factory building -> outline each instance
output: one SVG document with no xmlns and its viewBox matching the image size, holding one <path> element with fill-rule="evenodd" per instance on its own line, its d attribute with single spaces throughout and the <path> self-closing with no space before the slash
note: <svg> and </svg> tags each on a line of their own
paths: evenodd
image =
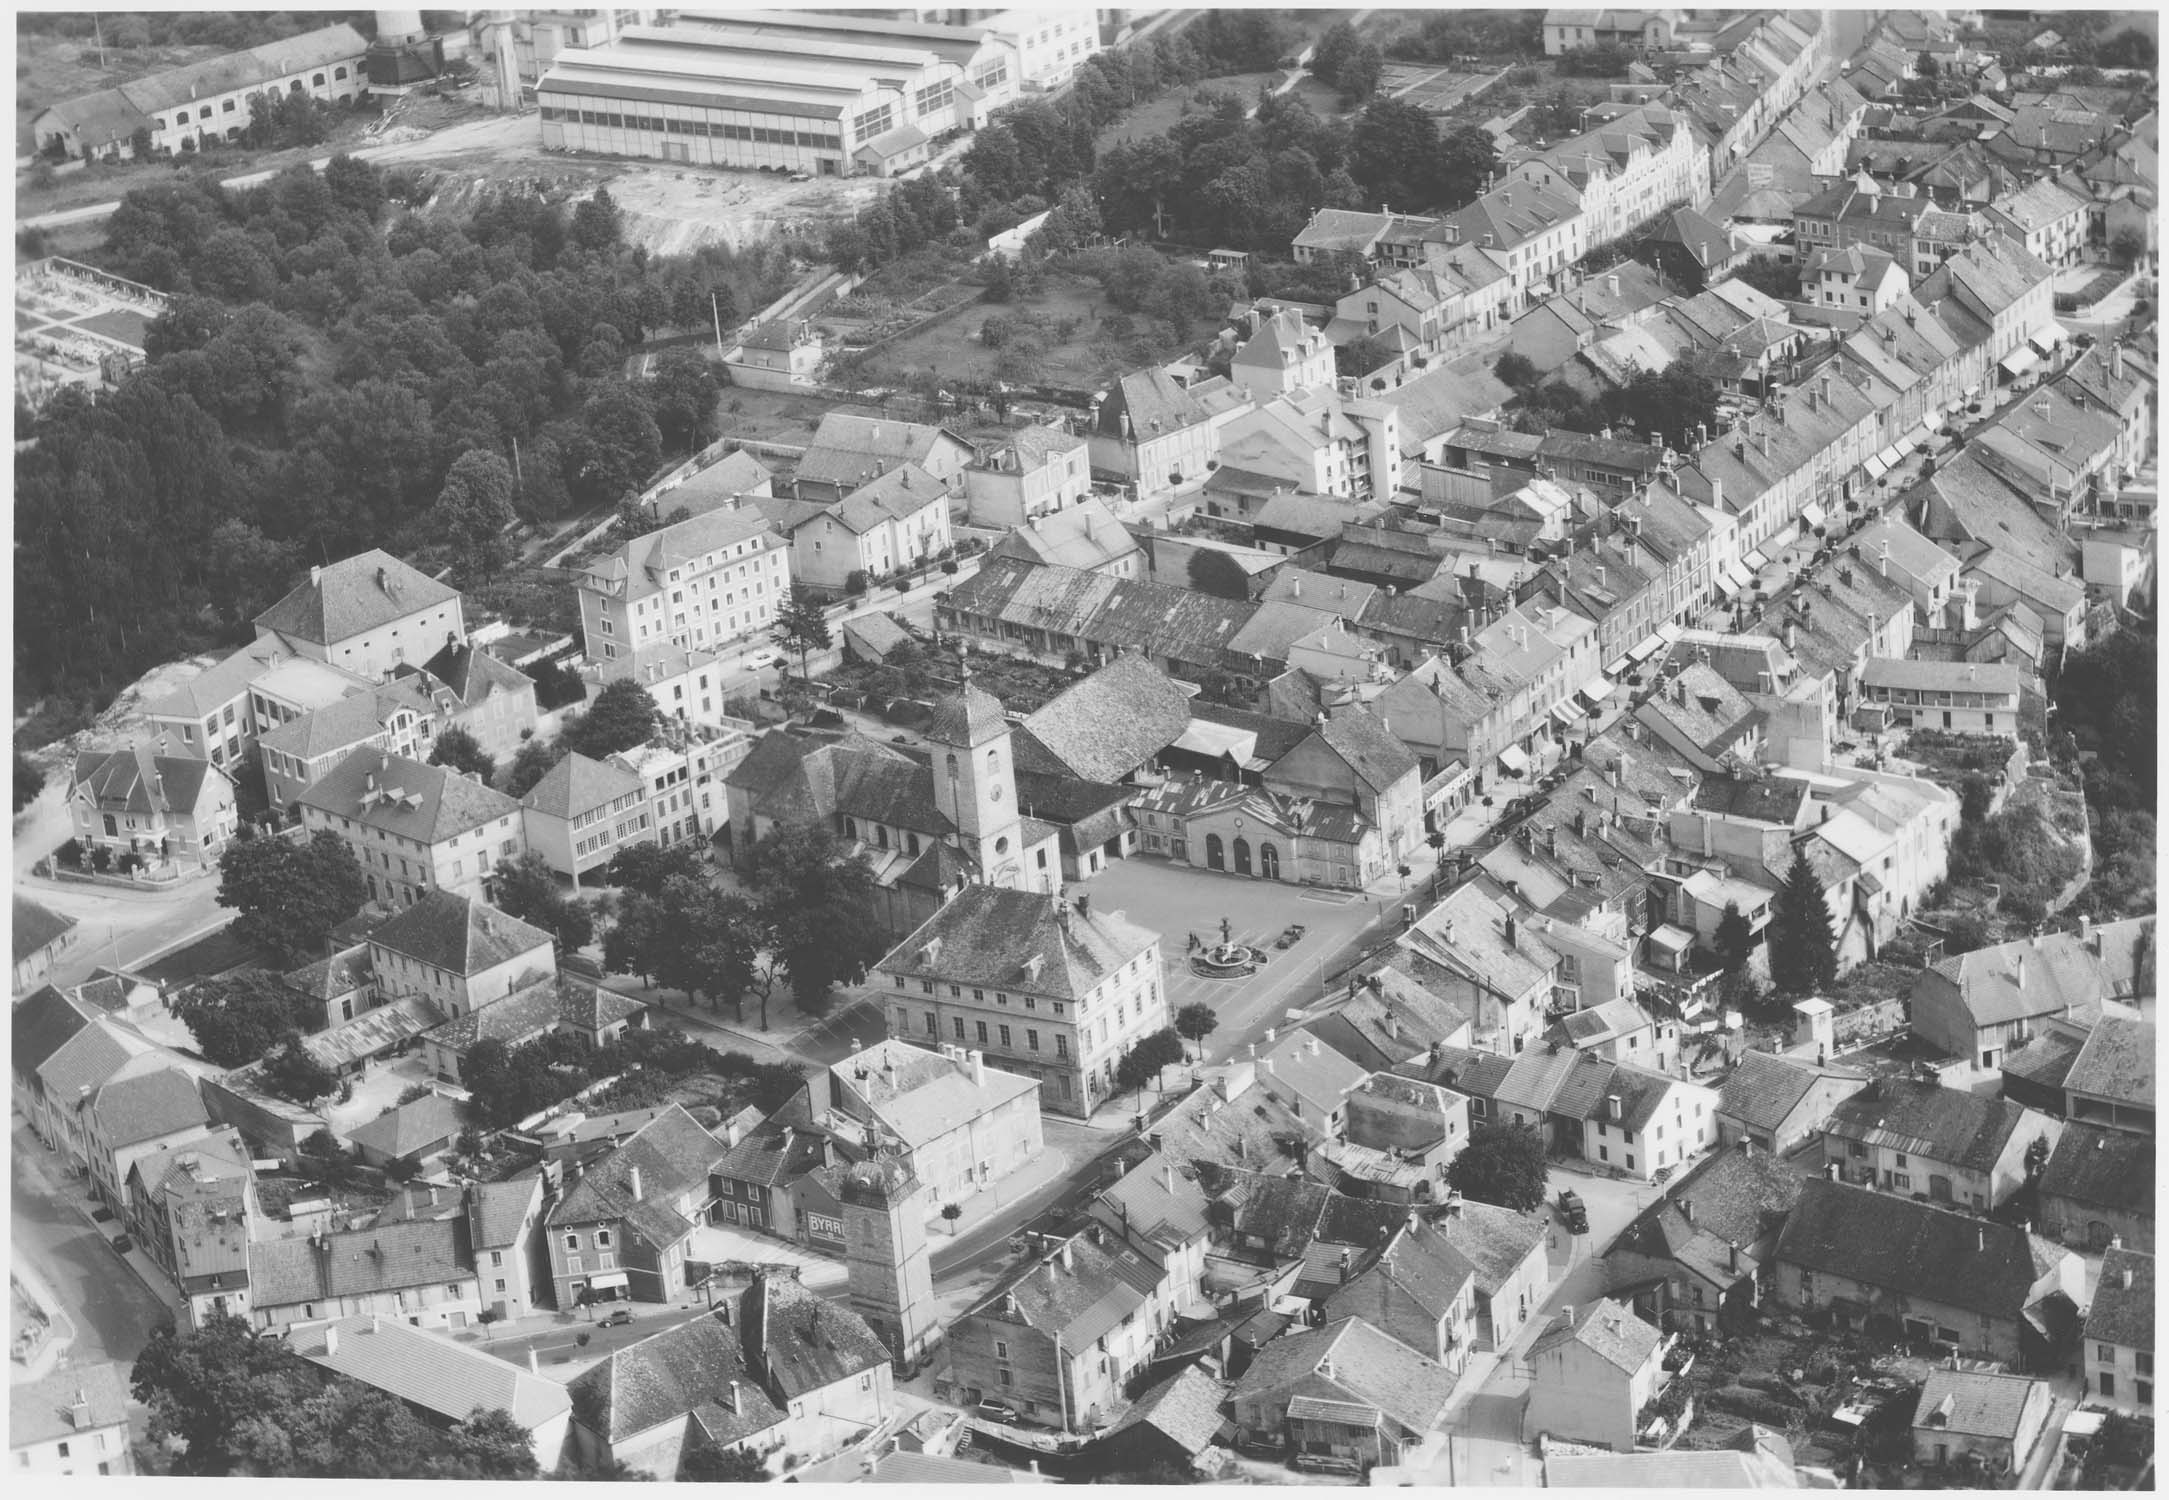
<svg viewBox="0 0 2169 1500">
<path fill-rule="evenodd" d="M 562 50 L 537 87 L 543 142 L 549 148 L 738 168 L 763 168 L 827 176 L 898 175 L 924 162 L 942 136 L 982 125 L 994 109 L 1019 96 L 1018 59 L 1014 44 L 984 29 L 830 15 L 750 11 L 680 13 L 674 27 L 625 27 L 610 46 Z"/>
</svg>

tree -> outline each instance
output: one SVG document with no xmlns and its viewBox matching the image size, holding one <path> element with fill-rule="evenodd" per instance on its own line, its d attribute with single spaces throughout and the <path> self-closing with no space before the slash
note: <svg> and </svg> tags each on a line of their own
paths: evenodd
<svg viewBox="0 0 2169 1500">
<path fill-rule="evenodd" d="M 1439 190 L 1438 159 L 1441 149 L 1437 127 L 1431 117 L 1419 108 L 1400 99 L 1374 99 L 1359 116 L 1349 139 L 1347 167 L 1373 204 L 1384 203 L 1412 212 L 1436 206 Z"/>
<path fill-rule="evenodd" d="M 650 408 L 664 442 L 672 448 L 692 453 L 708 439 L 720 388 L 713 367 L 697 346 L 676 346 L 657 355 L 647 385 Z"/>
<path fill-rule="evenodd" d="M 1744 261 L 1734 274 L 1750 286 L 1773 298 L 1789 301 L 1799 297 L 1798 277 L 1794 267 L 1766 257 L 1756 256 Z"/>
<path fill-rule="evenodd" d="M 511 550 L 506 534 L 518 521 L 513 501 L 515 479 L 505 460 L 488 450 L 469 450 L 452 462 L 431 514 L 436 535 L 451 548 L 454 569 L 464 582 L 493 578 L 510 558 Z"/>
<path fill-rule="evenodd" d="M 605 685 L 595 698 L 584 715 L 565 729 L 564 738 L 567 749 L 597 760 L 645 744 L 654 735 L 660 716 L 658 706 L 646 687 L 628 677 Z"/>
<path fill-rule="evenodd" d="M 494 779 L 496 768 L 495 760 L 486 752 L 472 733 L 463 726 L 453 725 L 439 735 L 429 757 L 429 763 L 444 766 L 486 784 Z"/>
<path fill-rule="evenodd" d="M 1150 1034 L 1143 1038 L 1118 1060 L 1114 1079 L 1119 1092 L 1140 1091 L 1158 1078 L 1162 1068 L 1185 1061 L 1187 1056 L 1180 1037 L 1171 1026 Z"/>
<path fill-rule="evenodd" d="M 1928 50 L 1921 50 L 1914 60 L 1914 71 L 1919 78 L 1930 80 L 1936 79 L 1942 70 L 1938 61 Z"/>
<path fill-rule="evenodd" d="M 433 1472 L 431 1477 L 455 1477 L 488 1480 L 536 1479 L 539 1470 L 531 1432 L 520 1425 L 509 1411 L 476 1407 L 465 1420 L 454 1424 L 443 1440 L 448 1451 L 438 1466 L 444 1473 Z"/>
<path fill-rule="evenodd" d="M 1496 141 L 1489 131 L 1476 126 L 1462 126 L 1449 131 L 1441 142 L 1435 167 L 1439 206 L 1451 209 L 1462 207 L 1479 197 L 1500 166 Z"/>
<path fill-rule="evenodd" d="M 781 649 L 796 652 L 800 663 L 802 679 L 810 679 L 807 663 L 811 651 L 828 649 L 833 642 L 825 612 L 817 600 L 802 587 L 794 586 L 789 599 L 778 611 L 770 640 Z"/>
<path fill-rule="evenodd" d="M 575 206 L 568 238 L 576 248 L 596 252 L 607 252 L 617 247 L 622 238 L 622 213 L 607 190 L 599 187 L 592 196 Z"/>
<path fill-rule="evenodd" d="M 2127 227 L 2118 231 L 2110 242 L 2111 253 L 2119 266 L 2127 269 L 2136 264 L 2146 254 L 2147 244 L 2144 234 L 2134 228 Z"/>
<path fill-rule="evenodd" d="M 19 812 L 38 796 L 46 781 L 45 772 L 20 749 L 16 748 L 14 752 L 13 785 L 13 810 Z"/>
<path fill-rule="evenodd" d="M 1199 1045 L 1201 1056 L 1205 1039 L 1217 1026 L 1217 1015 L 1210 1006 L 1202 1002 L 1193 1002 L 1182 1007 L 1175 1016 L 1174 1027 L 1180 1036 Z"/>
<path fill-rule="evenodd" d="M 338 1082 L 336 1075 L 312 1056 L 303 1045 L 298 1032 L 289 1031 L 278 1049 L 265 1059 L 262 1079 L 267 1089 L 278 1096 L 299 1104 L 306 1104 L 333 1091 Z"/>
<path fill-rule="evenodd" d="M 1715 934 L 1714 947 L 1723 971 L 1727 973 L 1736 972 L 1746 964 L 1757 941 L 1746 918 L 1735 901 L 1727 904 Z"/>
<path fill-rule="evenodd" d="M 220 1068 L 237 1068 L 264 1057 L 283 1039 L 299 1030 L 315 1030 L 321 1023 L 321 1015 L 311 1015 L 312 1002 L 273 971 L 252 970 L 198 982 L 171 1002 L 171 1011 L 190 1031 L 202 1056 Z"/>
<path fill-rule="evenodd" d="M 1200 546 L 1193 550 L 1187 566 L 1187 576 L 1190 587 L 1195 591 L 1237 601 L 1246 601 L 1249 597 L 1249 577 L 1230 554 L 1211 547 Z"/>
<path fill-rule="evenodd" d="M 639 844 L 620 849 L 607 868 L 606 879 L 610 885 L 652 897 L 659 897 L 668 882 L 676 877 L 699 881 L 702 877 L 700 862 L 688 845 Z"/>
<path fill-rule="evenodd" d="M 771 1478 L 764 1461 L 757 1453 L 741 1448 L 719 1448 L 701 1435 L 686 1445 L 682 1453 L 677 1478 L 679 1482 L 765 1483 Z"/>
<path fill-rule="evenodd" d="M 741 870 L 766 947 L 776 955 L 802 1007 L 818 1001 L 837 983 L 856 983 L 889 948 L 888 938 L 873 909 L 873 872 L 863 857 L 849 852 L 830 828 L 819 824 L 794 827 L 779 825 L 746 852 Z"/>
<path fill-rule="evenodd" d="M 174 1473 L 193 1476 L 217 1476 L 233 1472 L 237 1449 L 255 1424 L 276 1421 L 320 1385 L 314 1369 L 276 1336 L 261 1336 L 243 1319 L 217 1313 L 196 1329 L 181 1333 L 170 1321 L 160 1325 L 135 1361 L 130 1378 L 131 1394 L 150 1411 L 146 1435 L 152 1443 L 178 1442 Z"/>
<path fill-rule="evenodd" d="M 1524 390 L 1536 384 L 1542 376 L 1533 362 L 1525 355 L 1509 350 L 1499 356 L 1494 365 L 1494 373 L 1501 382 L 1518 391 Z"/>
<path fill-rule="evenodd" d="M 1822 884 L 1803 852 L 1796 850 L 1794 861 L 1778 894 L 1767 934 L 1772 983 L 1783 993 L 1797 995 L 1828 988 L 1835 982 L 1837 965 L 1836 944 L 1832 920 Z"/>
<path fill-rule="evenodd" d="M 956 1226 L 962 1215 L 963 1211 L 961 1205 L 952 1202 L 944 1204 L 940 1210 L 941 1216 L 951 1227 L 952 1237 L 958 1232 Z"/>
<path fill-rule="evenodd" d="M 235 838 L 220 856 L 221 880 L 216 902 L 241 912 L 235 928 L 248 941 L 268 944 L 290 957 L 314 953 L 323 947 L 333 928 L 358 911 L 367 897 L 367 884 L 360 865 L 346 843 L 329 830 L 320 830 L 304 845 L 273 837 Z"/>
<path fill-rule="evenodd" d="M 1395 344 L 1381 336 L 1366 334 L 1335 347 L 1336 375 L 1348 378 L 1361 378 L 1395 360 L 1399 352 Z"/>
<path fill-rule="evenodd" d="M 589 906 L 560 890 L 556 874 L 539 851 L 528 851 L 515 858 L 499 859 L 489 883 L 494 904 L 509 915 L 549 931 L 555 937 L 562 952 L 573 952 L 593 941 L 593 915 Z"/>
<path fill-rule="evenodd" d="M 505 774 L 504 791 L 514 798 L 522 797 L 545 777 L 565 755 L 567 748 L 558 740 L 531 739 L 521 745 Z"/>
<path fill-rule="evenodd" d="M 1547 1164 L 1541 1135 L 1531 1126 L 1502 1122 L 1485 1122 L 1473 1126 L 1468 1145 L 1456 1156 L 1449 1169 L 1448 1184 L 1466 1198 L 1527 1212 L 1543 1205 L 1547 1192 Z"/>
</svg>

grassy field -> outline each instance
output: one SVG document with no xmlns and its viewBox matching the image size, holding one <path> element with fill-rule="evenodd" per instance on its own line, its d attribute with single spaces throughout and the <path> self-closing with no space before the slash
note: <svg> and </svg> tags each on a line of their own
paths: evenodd
<svg viewBox="0 0 2169 1500">
<path fill-rule="evenodd" d="M 1166 132 L 1186 114 L 1204 109 L 1193 102 L 1200 92 L 1228 92 L 1249 103 L 1255 101 L 1261 88 L 1269 86 L 1281 75 L 1269 72 L 1211 78 L 1180 88 L 1169 90 L 1153 100 L 1130 111 L 1125 117 L 1106 128 L 1096 138 L 1096 148 L 1103 152 L 1116 142 L 1146 138 Z"/>
<path fill-rule="evenodd" d="M 987 347 L 979 337 L 987 318 L 999 316 L 1034 326 L 1045 352 L 1032 360 L 1033 378 L 1054 385 L 1089 387 L 1104 383 L 1111 373 L 1135 364 L 1100 327 L 1100 318 L 1111 311 L 1095 283 L 1072 277 L 1049 276 L 1040 295 L 1004 306 L 976 301 L 908 337 L 882 347 L 873 358 L 867 374 L 876 384 L 900 383 L 922 370 L 979 379 L 995 379 L 1001 352 Z M 1073 322 L 1075 329 L 1065 339 L 1056 325 Z M 1180 349 L 1169 348 L 1156 357 L 1170 358 Z"/>
</svg>

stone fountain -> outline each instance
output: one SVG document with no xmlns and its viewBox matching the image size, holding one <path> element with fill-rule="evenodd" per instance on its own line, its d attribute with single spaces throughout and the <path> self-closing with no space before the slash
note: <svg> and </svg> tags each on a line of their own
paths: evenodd
<svg viewBox="0 0 2169 1500">
<path fill-rule="evenodd" d="M 1196 976 L 1211 979 L 1234 979 L 1247 977 L 1257 972 L 1267 959 L 1263 950 L 1249 945 L 1237 943 L 1232 940 L 1230 921 L 1224 917 L 1221 922 L 1221 941 L 1190 957 L 1190 966 Z"/>
</svg>

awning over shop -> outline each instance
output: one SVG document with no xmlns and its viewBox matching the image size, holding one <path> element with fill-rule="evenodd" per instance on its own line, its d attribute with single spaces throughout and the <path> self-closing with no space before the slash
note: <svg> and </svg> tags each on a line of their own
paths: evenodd
<svg viewBox="0 0 2169 1500">
<path fill-rule="evenodd" d="M 1939 414 L 1931 413 L 1923 416 L 1919 424 L 1921 433 L 1924 438 L 1931 438 L 1939 432 L 1940 421 Z"/>
<path fill-rule="evenodd" d="M 1172 747 L 1211 757 L 1231 756 L 1239 763 L 1247 762 L 1255 753 L 1256 731 L 1193 719 Z"/>
<path fill-rule="evenodd" d="M 1663 645 L 1668 647 L 1677 643 L 1685 635 L 1685 627 L 1675 623 L 1666 623 L 1661 625 L 1656 633 Z"/>
<path fill-rule="evenodd" d="M 1739 560 L 1735 560 L 1727 565 L 1724 576 L 1733 586 L 1735 590 L 1751 587 L 1754 580 L 1752 572 Z"/>
<path fill-rule="evenodd" d="M 592 1290 L 600 1291 L 628 1287 L 628 1274 L 620 1270 L 596 1273 L 589 1278 L 589 1285 Z"/>
<path fill-rule="evenodd" d="M 1664 641 L 1660 634 L 1654 632 L 1635 645 L 1629 652 L 1629 656 L 1634 663 L 1639 665 L 1664 647 Z"/>
<path fill-rule="evenodd" d="M 1969 387 L 1964 391 L 1962 399 L 1969 402 L 1979 396 L 1983 387 L 1978 383 Z"/>
<path fill-rule="evenodd" d="M 1820 504 L 1810 502 L 1802 509 L 1802 523 L 1809 528 L 1826 526 L 1826 516 Z"/>
<path fill-rule="evenodd" d="M 1500 751 L 1498 758 L 1501 765 L 1516 774 L 1525 774 L 1529 771 L 1531 763 L 1527 755 L 1516 746 L 1509 745 Z"/>
<path fill-rule="evenodd" d="M 1882 463 L 1885 470 L 1896 467 L 1902 460 L 1904 452 L 1897 444 L 1893 444 L 1880 451 L 1875 457 Z"/>
<path fill-rule="evenodd" d="M 1759 574 L 1763 570 L 1770 566 L 1770 561 L 1759 548 L 1748 552 L 1742 560 L 1746 567 L 1753 573 Z"/>
<path fill-rule="evenodd" d="M 1890 466 L 1881 454 L 1869 456 L 1864 465 L 1864 470 L 1871 480 L 1879 480 L 1887 473 Z"/>
<path fill-rule="evenodd" d="M 2056 348 L 2068 338 L 2067 331 L 2059 324 L 2051 322 L 2029 333 L 2029 343 L 2045 357 L 2052 354 Z"/>
<path fill-rule="evenodd" d="M 1614 691 L 1614 684 L 1603 676 L 1599 676 L 1580 689 L 1580 695 L 1589 705 L 1594 706 L 1600 703 Z"/>
<path fill-rule="evenodd" d="M 1623 654 L 1604 668 L 1604 676 L 1615 679 L 1625 676 L 1636 662 L 1631 652 Z"/>
<path fill-rule="evenodd" d="M 2014 377 L 2023 376 L 2039 364 L 2039 356 L 2030 348 L 2021 348 L 2004 357 L 1998 364 L 2008 374 Z"/>
<path fill-rule="evenodd" d="M 1584 710 L 1579 704 L 1571 701 L 1554 706 L 1549 715 L 1550 719 L 1562 728 L 1571 728 L 1578 724 L 1584 714 Z"/>
</svg>

